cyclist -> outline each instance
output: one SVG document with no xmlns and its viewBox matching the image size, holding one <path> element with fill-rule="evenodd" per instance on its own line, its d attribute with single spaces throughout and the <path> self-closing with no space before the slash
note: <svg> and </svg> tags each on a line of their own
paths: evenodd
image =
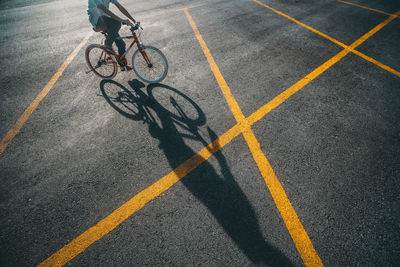
<svg viewBox="0 0 400 267">
<path fill-rule="evenodd" d="M 113 42 L 115 42 L 118 48 L 117 60 L 126 65 L 126 59 L 120 59 L 120 55 L 124 55 L 126 48 L 126 43 L 121 39 L 116 39 L 119 35 L 119 31 L 121 27 L 121 23 L 129 26 L 131 22 L 136 23 L 136 22 L 126 9 L 116 0 L 88 0 L 88 8 L 87 12 L 89 16 L 89 20 L 93 27 L 93 30 L 98 31 L 102 31 L 106 33 L 105 46 L 109 47 L 113 52 L 112 47 Z M 123 19 L 114 14 L 109 8 L 110 2 L 114 4 L 128 19 Z"/>
</svg>

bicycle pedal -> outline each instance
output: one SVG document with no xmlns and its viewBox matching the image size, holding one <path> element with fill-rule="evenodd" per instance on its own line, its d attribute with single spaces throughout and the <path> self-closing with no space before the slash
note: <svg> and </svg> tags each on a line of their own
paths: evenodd
<svg viewBox="0 0 400 267">
<path fill-rule="evenodd" d="M 124 66 L 123 68 L 122 66 L 120 67 L 121 71 L 128 71 L 132 70 L 132 67 L 128 66 Z"/>
</svg>

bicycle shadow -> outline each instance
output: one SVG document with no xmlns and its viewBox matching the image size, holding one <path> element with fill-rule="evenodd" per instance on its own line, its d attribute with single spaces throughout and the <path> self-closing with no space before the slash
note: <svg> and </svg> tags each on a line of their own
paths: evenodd
<svg viewBox="0 0 400 267">
<path fill-rule="evenodd" d="M 112 80 L 103 80 L 100 85 L 100 89 L 105 100 L 120 114 L 135 121 L 142 121 L 148 124 L 150 135 L 159 140 L 159 146 L 163 151 L 172 169 L 174 169 L 196 153 L 185 143 L 185 139 L 195 140 L 205 146 L 211 141 L 216 140 L 217 136 L 213 130 L 207 127 L 209 141 L 204 140 L 199 131 L 199 127 L 206 123 L 205 114 L 195 102 L 178 90 L 169 86 L 161 84 L 151 84 L 146 87 L 147 94 L 141 90 L 145 85 L 136 79 L 129 82 L 131 90 Z M 209 210 L 224 230 L 240 249 L 254 264 L 288 266 L 294 266 L 292 262 L 277 249 L 266 242 L 260 229 L 256 215 L 249 201 L 235 180 L 226 159 L 221 150 L 213 154 L 220 168 L 221 176 L 207 160 L 181 180 L 182 184 Z M 163 105 L 156 100 L 159 89 L 169 93 L 169 102 L 164 101 L 168 98 L 163 97 Z M 186 106 L 178 99 L 189 102 L 193 111 L 197 112 L 197 116 L 185 112 Z M 164 107 L 166 102 L 169 108 Z"/>
</svg>

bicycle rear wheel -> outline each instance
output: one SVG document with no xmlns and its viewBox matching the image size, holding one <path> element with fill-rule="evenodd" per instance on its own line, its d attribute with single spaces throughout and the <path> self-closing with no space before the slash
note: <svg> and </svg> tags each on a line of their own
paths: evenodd
<svg viewBox="0 0 400 267">
<path fill-rule="evenodd" d="M 132 61 L 133 69 L 138 77 L 144 81 L 150 83 L 157 83 L 163 80 L 166 76 L 168 72 L 168 65 L 167 60 L 163 53 L 158 49 L 154 47 L 150 46 L 144 46 L 142 51 L 138 50 L 134 53 L 132 57 Z"/>
<path fill-rule="evenodd" d="M 93 44 L 86 47 L 85 55 L 86 61 L 89 67 L 94 73 L 102 78 L 111 79 L 117 74 L 117 64 L 113 60 L 110 55 L 106 50 L 104 46 L 97 44 Z"/>
</svg>

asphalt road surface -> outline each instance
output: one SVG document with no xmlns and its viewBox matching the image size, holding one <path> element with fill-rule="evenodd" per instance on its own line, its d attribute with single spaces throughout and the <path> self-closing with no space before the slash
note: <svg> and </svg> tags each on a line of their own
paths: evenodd
<svg viewBox="0 0 400 267">
<path fill-rule="evenodd" d="M 159 84 L 145 84 L 132 72 L 119 72 L 113 80 L 103 80 L 88 71 L 83 52 L 89 44 L 102 42 L 102 34 L 92 32 L 86 13 L 87 2 L 79 0 L 2 0 L 0 4 L 1 68 L 0 107 L 0 266 L 64 265 L 83 266 L 253 266 L 398 266 L 400 261 L 400 12 L 400 1 L 355 0 L 351 3 L 331 0 L 203 0 L 145 0 L 119 0 L 143 26 L 142 40 L 145 44 L 157 47 L 166 55 L 169 65 L 169 75 Z M 121 34 L 129 34 L 128 27 L 122 27 Z"/>
</svg>

